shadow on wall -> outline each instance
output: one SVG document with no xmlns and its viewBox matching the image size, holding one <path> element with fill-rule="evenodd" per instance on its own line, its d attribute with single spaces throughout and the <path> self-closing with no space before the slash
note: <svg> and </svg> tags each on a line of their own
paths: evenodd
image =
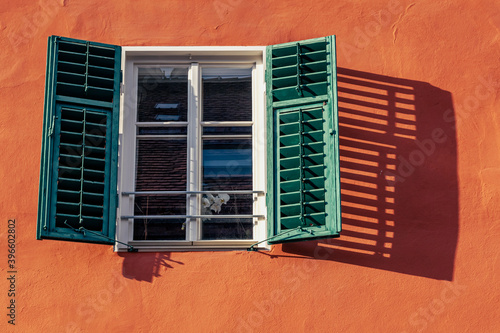
<svg viewBox="0 0 500 333">
<path fill-rule="evenodd" d="M 121 252 L 117 254 L 124 259 L 122 265 L 122 275 L 126 278 L 141 281 L 152 282 L 153 278 L 160 277 L 162 269 L 169 268 L 173 268 L 172 264 L 185 265 L 181 262 L 170 259 L 171 253 L 169 252 L 146 252 L 138 254 L 136 253 L 131 253 Z"/>
<path fill-rule="evenodd" d="M 458 233 L 458 195 L 456 139 L 454 113 L 451 94 L 424 82 L 395 78 L 347 69 L 338 67 L 340 158 L 343 230 L 340 238 L 308 242 L 288 243 L 281 246 L 283 252 L 425 277 L 452 281 Z"/>
</svg>

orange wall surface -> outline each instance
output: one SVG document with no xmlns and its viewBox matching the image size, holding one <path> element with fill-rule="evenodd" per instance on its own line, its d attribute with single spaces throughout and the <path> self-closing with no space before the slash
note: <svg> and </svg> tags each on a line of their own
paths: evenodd
<svg viewBox="0 0 500 333">
<path fill-rule="evenodd" d="M 0 13 L 0 262 L 0 332 L 446 332 L 500 332 L 500 93 L 500 4 L 499 0 L 450 1 L 421 0 L 311 1 L 281 0 L 171 0 L 167 1 L 97 0 L 1 0 Z M 36 227 L 47 35 L 56 35 L 128 46 L 153 45 L 176 46 L 201 45 L 268 45 L 335 34 L 337 38 L 343 233 L 339 239 L 278 245 L 265 252 L 228 251 L 210 252 L 117 253 L 109 246 L 36 239 Z M 16 326 L 8 324 L 9 286 L 7 234 L 9 218 L 16 220 Z"/>
</svg>

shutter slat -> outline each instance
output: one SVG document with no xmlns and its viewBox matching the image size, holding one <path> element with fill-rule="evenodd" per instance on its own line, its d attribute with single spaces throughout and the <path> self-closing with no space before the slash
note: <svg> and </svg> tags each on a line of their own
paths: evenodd
<svg viewBox="0 0 500 333">
<path fill-rule="evenodd" d="M 61 122 L 61 130 L 65 132 L 72 132 L 81 133 L 82 131 L 83 125 L 81 121 L 77 121 L 68 119 L 62 119 Z"/>
<path fill-rule="evenodd" d="M 100 135 L 97 133 L 93 134 L 95 133 L 90 134 L 88 133 L 84 136 L 90 141 L 89 144 L 89 148 L 98 148 L 101 146 L 93 145 L 94 144 L 100 141 L 105 140 L 105 135 Z M 103 134 L 105 134 L 104 132 Z M 93 146 L 90 146 L 91 145 Z"/>
<path fill-rule="evenodd" d="M 88 65 L 88 69 L 89 75 L 104 78 L 114 79 L 114 69 L 112 68 L 103 67 L 94 65 Z"/>
<path fill-rule="evenodd" d="M 323 72 L 319 72 L 307 74 L 300 74 L 298 75 L 303 83 L 307 84 L 316 83 L 320 83 L 326 81 L 327 77 L 326 71 L 321 71 Z M 274 89 L 289 87 L 295 87 L 297 83 L 297 75 L 296 73 L 293 75 L 285 77 L 281 77 L 273 79 L 273 83 Z"/>
<path fill-rule="evenodd" d="M 62 71 L 58 71 L 57 76 L 58 74 L 58 78 L 61 83 L 63 82 L 71 84 L 80 85 L 80 86 L 85 84 L 85 74 L 66 72 Z"/>
<path fill-rule="evenodd" d="M 64 177 L 59 177 L 58 182 L 58 188 L 62 189 L 75 190 L 80 190 L 80 180 L 73 179 Z"/>
<path fill-rule="evenodd" d="M 324 61 L 326 55 L 326 51 L 320 50 L 321 51 L 316 51 L 299 53 L 299 58 L 300 56 L 301 63 L 307 63 L 311 62 Z M 289 55 L 285 55 L 278 57 L 273 58 L 272 61 L 273 68 L 285 67 L 290 65 L 297 64 L 297 53 L 293 52 L 295 53 Z"/>
<path fill-rule="evenodd" d="M 91 181 L 85 180 L 83 185 L 83 189 L 85 192 L 98 193 L 98 194 L 103 192 L 104 191 L 105 183 L 103 182 L 95 181 Z"/>
<path fill-rule="evenodd" d="M 110 89 L 112 90 L 113 89 L 114 81 L 112 78 L 101 77 L 89 75 L 88 77 L 88 81 L 91 86 L 103 87 L 104 88 Z"/>
<path fill-rule="evenodd" d="M 60 50 L 59 53 L 59 61 L 62 61 L 74 63 L 85 63 L 86 61 L 86 57 L 85 52 L 81 53 L 79 53 L 67 51 Z"/>
<path fill-rule="evenodd" d="M 301 64 L 300 67 L 302 73 L 308 73 L 321 72 L 326 71 L 327 65 L 327 60 L 320 60 L 322 61 L 310 62 Z M 295 64 L 293 65 L 285 66 L 274 68 L 273 67 L 272 72 L 273 78 L 283 77 L 290 76 L 295 76 L 297 72 L 297 65 Z"/>
<path fill-rule="evenodd" d="M 320 83 L 306 84 L 300 84 L 302 91 L 301 97 L 316 97 L 327 94 L 327 87 L 326 82 L 318 82 Z M 275 89 L 273 94 L 275 101 L 284 101 L 299 98 L 297 97 L 301 95 L 297 91 L 296 86 L 292 87 L 287 87 Z"/>
<path fill-rule="evenodd" d="M 57 88 L 58 94 L 65 96 L 85 98 L 87 96 L 83 93 L 85 89 L 84 84 L 79 84 L 63 82 L 58 82 L 57 84 Z"/>
<path fill-rule="evenodd" d="M 65 61 L 59 61 L 58 66 L 58 68 L 59 72 L 63 72 L 79 74 L 85 74 L 86 67 L 84 64 L 80 63 L 71 62 Z"/>
<path fill-rule="evenodd" d="M 325 193 L 323 189 L 318 189 L 314 190 L 303 190 L 303 198 L 305 202 L 324 201 L 325 199 Z M 300 192 L 296 192 L 286 193 L 280 195 L 280 200 L 282 205 L 287 205 L 291 204 L 300 203 L 301 197 Z"/>
</svg>

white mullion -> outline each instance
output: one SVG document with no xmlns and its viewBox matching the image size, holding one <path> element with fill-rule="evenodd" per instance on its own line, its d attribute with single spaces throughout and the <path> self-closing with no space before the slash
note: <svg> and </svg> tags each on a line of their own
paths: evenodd
<svg viewBox="0 0 500 333">
<path fill-rule="evenodd" d="M 253 132 L 253 173 L 254 177 L 253 190 L 261 190 L 265 191 L 267 174 L 266 169 L 266 126 L 265 95 L 264 90 L 265 88 L 264 65 L 261 60 L 254 65 L 253 72 L 252 90 L 253 118 L 254 123 Z M 260 240 L 267 238 L 266 218 L 260 220 L 256 218 L 254 226 L 254 240 Z M 266 196 L 257 195 L 254 204 L 254 214 L 261 214 L 266 216 Z"/>
<path fill-rule="evenodd" d="M 137 112 L 137 88 L 138 68 L 132 63 L 128 62 L 124 62 L 124 72 L 126 73 L 124 80 L 125 92 L 121 97 L 119 138 L 120 142 L 119 147 L 119 165 L 121 172 L 119 175 L 119 188 L 121 192 L 130 190 L 135 191 L 136 139 L 136 129 L 135 125 Z M 119 193 L 118 220 L 116 234 L 116 238 L 126 243 L 133 240 L 133 219 L 123 219 L 119 217 L 125 215 L 133 215 L 134 209 L 135 196 L 122 197 Z M 125 247 L 117 242 L 115 249 L 125 249 Z"/>
<path fill-rule="evenodd" d="M 188 92 L 188 128 L 187 141 L 188 154 L 187 167 L 187 191 L 198 191 L 200 182 L 199 171 L 199 161 L 201 155 L 199 145 L 200 136 L 201 132 L 200 127 L 200 98 L 199 94 L 200 88 L 200 68 L 198 63 L 192 63 L 189 69 L 188 76 L 189 87 Z M 191 241 L 197 239 L 198 235 L 198 219 L 186 219 L 186 228 L 187 240 Z M 193 216 L 198 215 L 198 195 L 188 195 L 187 202 L 187 215 Z"/>
<path fill-rule="evenodd" d="M 258 136 L 256 134 L 257 128 L 261 126 L 252 126 L 252 191 L 259 187 L 257 170 L 258 168 L 257 163 L 258 149 L 259 149 L 257 141 Z M 256 112 L 256 105 L 257 107 L 256 99 L 257 85 L 256 87 L 257 77 L 257 73 L 255 64 L 252 69 L 252 120 L 255 124 L 259 124 L 258 114 Z M 255 240 L 259 238 L 258 231 L 259 233 L 258 219 L 252 219 L 253 225 L 253 239 Z M 253 196 L 253 214 L 257 213 L 259 206 L 258 197 Z"/>
</svg>

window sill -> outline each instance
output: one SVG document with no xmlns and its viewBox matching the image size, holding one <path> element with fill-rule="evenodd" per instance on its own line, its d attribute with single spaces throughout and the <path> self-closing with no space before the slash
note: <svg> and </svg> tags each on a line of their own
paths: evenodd
<svg viewBox="0 0 500 333">
<path fill-rule="evenodd" d="M 166 241 L 162 240 L 160 241 L 130 241 L 128 244 L 139 250 L 139 252 L 165 252 L 188 251 L 217 251 L 221 250 L 228 251 L 234 250 L 235 251 L 245 251 L 258 241 L 252 240 L 222 240 L 216 241 L 212 240 L 208 241 Z M 125 246 L 118 244 L 115 248 L 115 252 L 127 252 L 128 248 Z M 262 243 L 254 248 L 261 250 L 270 250 L 270 246 L 266 246 L 266 244 Z"/>
</svg>

